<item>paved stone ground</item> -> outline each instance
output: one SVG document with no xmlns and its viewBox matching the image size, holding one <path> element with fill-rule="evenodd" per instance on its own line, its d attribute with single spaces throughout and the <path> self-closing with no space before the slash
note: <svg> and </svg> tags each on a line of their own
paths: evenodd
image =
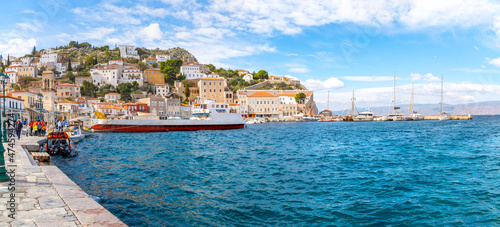
<svg viewBox="0 0 500 227">
<path fill-rule="evenodd" d="M 38 166 L 20 145 L 33 145 L 42 137 L 22 137 L 20 141 L 16 141 L 14 148 L 15 152 L 12 163 L 6 150 L 5 155 L 6 165 L 7 171 L 15 168 L 15 182 L 4 182 L 0 183 L 0 227 L 35 226 L 122 226 L 127 226 L 90 197 L 77 185 L 68 178 L 60 169 L 55 166 Z M 15 191 L 9 191 L 9 185 L 15 183 Z M 4 146 L 7 150 L 8 145 L 4 142 Z M 12 207 L 16 209 L 8 209 Z"/>
</svg>

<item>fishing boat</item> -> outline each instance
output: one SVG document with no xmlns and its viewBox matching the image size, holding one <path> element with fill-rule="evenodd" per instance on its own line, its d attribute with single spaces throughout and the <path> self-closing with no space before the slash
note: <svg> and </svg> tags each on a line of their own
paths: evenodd
<svg viewBox="0 0 500 227">
<path fill-rule="evenodd" d="M 321 118 L 320 118 L 319 122 L 332 122 L 335 120 L 333 118 L 329 117 L 323 117 Z"/>
<path fill-rule="evenodd" d="M 133 116 L 132 119 L 109 119 L 103 114 L 99 112 L 95 112 L 97 119 L 93 119 L 92 127 L 95 131 L 118 132 L 154 132 L 177 131 L 213 130 L 237 129 L 244 128 L 245 121 L 240 113 L 229 113 L 229 108 L 228 104 L 219 104 L 209 100 L 204 103 L 193 107 L 191 114 L 193 116 L 188 120 L 182 119 L 160 120 L 158 116 Z"/>
<path fill-rule="evenodd" d="M 450 120 L 451 118 L 450 114 L 444 111 L 443 108 L 443 88 L 444 86 L 443 77 L 442 75 L 441 84 L 441 94 L 440 111 L 440 116 L 438 117 L 439 121 L 443 121 Z"/>
</svg>

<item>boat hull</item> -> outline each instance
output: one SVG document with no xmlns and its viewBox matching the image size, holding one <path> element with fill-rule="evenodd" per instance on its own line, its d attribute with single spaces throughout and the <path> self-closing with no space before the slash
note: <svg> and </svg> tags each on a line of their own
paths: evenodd
<svg viewBox="0 0 500 227">
<path fill-rule="evenodd" d="M 209 130 L 220 130 L 239 129 L 244 128 L 244 123 L 240 124 L 216 125 L 155 125 L 129 125 L 107 124 L 97 124 L 92 127 L 95 131 L 116 132 L 154 132 L 177 131 L 186 131 Z"/>
</svg>

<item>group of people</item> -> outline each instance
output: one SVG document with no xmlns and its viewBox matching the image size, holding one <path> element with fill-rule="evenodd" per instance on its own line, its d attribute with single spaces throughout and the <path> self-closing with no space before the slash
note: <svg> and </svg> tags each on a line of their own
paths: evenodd
<svg viewBox="0 0 500 227">
<path fill-rule="evenodd" d="M 11 121 L 11 120 L 7 121 L 7 125 L 8 123 L 10 128 L 12 124 L 13 121 L 14 125 L 14 129 L 19 140 L 21 135 L 21 134 L 23 126 L 25 125 L 29 126 L 29 136 L 44 136 L 47 130 L 47 122 L 38 120 L 36 121 L 29 121 L 29 124 L 25 118 L 24 123 L 20 120 Z M 60 131 L 64 128 L 62 127 L 68 126 L 69 122 L 67 121 L 57 121 L 55 125 L 59 132 Z"/>
<path fill-rule="evenodd" d="M 38 121 L 30 121 L 29 123 L 30 131 L 30 135 L 33 136 L 39 136 L 44 135 L 47 129 L 47 123 L 44 121 L 36 120 Z"/>
<path fill-rule="evenodd" d="M 60 131 L 64 128 L 62 127 L 66 127 L 69 126 L 69 122 L 67 121 L 57 121 L 56 126 L 57 127 L 59 132 L 62 132 Z"/>
</svg>

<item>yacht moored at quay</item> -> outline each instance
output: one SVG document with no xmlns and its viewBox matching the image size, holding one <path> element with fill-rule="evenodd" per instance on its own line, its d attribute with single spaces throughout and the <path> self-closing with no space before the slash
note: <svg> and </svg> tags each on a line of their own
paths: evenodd
<svg viewBox="0 0 500 227">
<path fill-rule="evenodd" d="M 192 117 L 189 119 L 175 119 L 161 120 L 156 116 L 134 116 L 130 119 L 107 119 L 102 113 L 96 112 L 97 119 L 91 119 L 92 128 L 96 131 L 117 132 L 154 132 L 177 131 L 213 130 L 237 129 L 244 128 L 245 123 L 244 119 L 240 113 L 229 113 L 227 104 L 203 103 L 192 110 Z"/>
</svg>

